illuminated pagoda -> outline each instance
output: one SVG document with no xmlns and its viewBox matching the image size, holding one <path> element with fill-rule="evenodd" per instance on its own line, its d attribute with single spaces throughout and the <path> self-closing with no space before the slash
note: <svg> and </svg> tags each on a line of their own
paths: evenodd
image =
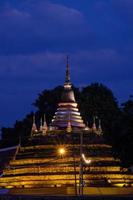
<svg viewBox="0 0 133 200">
<path fill-rule="evenodd" d="M 67 61 L 66 79 L 61 101 L 58 105 L 57 111 L 50 125 L 51 128 L 48 127 L 46 121 L 45 116 L 40 121 L 40 127 L 36 127 L 36 120 L 34 115 L 33 118 L 33 124 L 31 128 L 31 134 L 28 140 L 24 144 L 20 142 L 13 157 L 5 168 L 0 178 L 0 188 L 8 188 L 11 194 L 35 194 L 39 193 L 44 195 L 47 194 L 51 195 L 60 194 L 64 195 L 68 194 L 72 195 L 77 194 L 81 185 L 84 186 L 84 194 L 88 194 L 97 195 L 100 190 L 105 194 L 125 194 L 131 193 L 133 185 L 133 174 L 126 168 L 121 168 L 119 159 L 113 157 L 111 146 L 107 144 L 103 137 L 101 125 L 101 121 L 95 117 L 91 128 L 84 124 L 77 107 L 77 103 L 76 103 L 70 80 L 70 74 L 69 65 Z M 99 190 L 100 187 L 104 189 Z M 82 176 L 82 183 L 81 180 L 81 174 Z M 111 187 L 111 190 L 107 189 Z"/>
<path fill-rule="evenodd" d="M 85 126 L 84 122 L 83 121 L 79 111 L 77 105 L 75 98 L 74 93 L 72 89 L 72 86 L 70 78 L 70 69 L 68 61 L 68 57 L 67 56 L 66 74 L 66 76 L 64 86 L 64 90 L 61 98 L 61 102 L 58 105 L 58 107 L 54 117 L 53 118 L 51 126 L 58 128 L 56 129 L 63 129 L 67 127 L 69 123 L 69 127 L 71 125 L 72 128 L 84 128 Z"/>
</svg>

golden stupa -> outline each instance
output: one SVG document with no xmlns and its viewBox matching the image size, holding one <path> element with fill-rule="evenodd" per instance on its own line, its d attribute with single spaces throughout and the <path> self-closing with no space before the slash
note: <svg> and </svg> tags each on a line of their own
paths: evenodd
<svg viewBox="0 0 133 200">
<path fill-rule="evenodd" d="M 77 106 L 78 106 L 75 99 L 74 93 L 72 89 L 72 85 L 70 79 L 70 72 L 68 60 L 67 58 L 66 73 L 66 77 L 64 85 L 64 90 L 61 97 L 61 101 L 58 105 L 57 112 L 56 111 L 52 121 L 52 126 L 56 127 L 58 129 L 63 129 L 67 127 L 69 122 L 73 128 L 84 128 L 85 126 L 84 122 L 83 121 Z"/>
<path fill-rule="evenodd" d="M 133 184 L 133 174 L 126 168 L 121 168 L 119 159 L 113 157 L 112 151 L 112 147 L 106 143 L 103 137 L 100 120 L 98 127 L 94 120 L 92 127 L 90 128 L 85 125 L 80 115 L 71 85 L 70 78 L 69 66 L 67 61 L 66 74 L 66 78 L 64 86 L 64 90 L 61 101 L 58 105 L 57 111 L 49 127 L 48 127 L 44 116 L 44 122 L 41 121 L 39 131 L 36 126 L 35 117 L 33 119 L 33 124 L 30 137 L 25 144 L 19 143 L 13 158 L 9 163 L 9 165 L 3 170 L 3 174 L 0 178 L 0 188 L 7 188 L 13 194 L 19 193 L 26 194 L 30 193 L 33 194 L 39 193 L 52 195 L 53 194 L 99 194 L 99 190 L 104 194 L 126 194 L 131 193 Z"/>
</svg>

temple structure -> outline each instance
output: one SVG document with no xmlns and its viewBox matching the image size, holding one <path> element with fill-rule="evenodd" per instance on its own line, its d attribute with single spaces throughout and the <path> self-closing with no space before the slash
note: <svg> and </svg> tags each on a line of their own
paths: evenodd
<svg viewBox="0 0 133 200">
<path fill-rule="evenodd" d="M 57 127 L 59 129 L 63 129 L 67 127 L 69 125 L 70 127 L 70 125 L 74 128 L 84 128 L 85 126 L 84 122 L 83 122 L 82 118 L 78 109 L 78 106 L 75 99 L 74 93 L 72 89 L 72 86 L 70 78 L 70 69 L 68 61 L 68 57 L 67 56 L 66 74 L 66 76 L 64 86 L 64 90 L 61 98 L 61 102 L 58 104 L 57 113 L 56 111 L 54 118 L 53 116 L 52 125 L 53 127 Z"/>
<path fill-rule="evenodd" d="M 84 187 L 85 194 L 89 194 L 94 191 L 94 195 L 97 191 L 90 188 L 102 187 L 106 187 L 105 195 L 107 191 L 107 187 L 112 189 L 110 190 L 117 194 L 120 192 L 117 188 L 123 187 L 124 191 L 129 192 L 124 189 L 133 186 L 133 174 L 126 168 L 121 168 L 119 158 L 113 158 L 112 147 L 106 143 L 103 137 L 100 120 L 97 128 L 95 121 L 95 117 L 92 127 L 85 126 L 79 112 L 70 80 L 70 74 L 69 65 L 67 61 L 66 76 L 61 102 L 58 105 L 57 111 L 51 123 L 52 129 L 47 126 L 45 117 L 41 120 L 39 129 L 37 129 L 35 118 L 33 116 L 33 124 L 31 130 L 31 135 L 28 140 L 24 144 L 19 143 L 14 156 L 4 170 L 2 175 L 0 178 L 0 188 L 10 188 L 11 193 L 20 193 L 24 194 L 24 190 L 33 194 L 33 189 L 43 188 L 42 192 L 46 193 L 54 191 L 62 192 L 62 194 L 70 193 L 73 194 L 78 194 L 78 190 L 80 186 Z M 81 175 L 82 177 L 82 183 L 81 180 Z"/>
</svg>

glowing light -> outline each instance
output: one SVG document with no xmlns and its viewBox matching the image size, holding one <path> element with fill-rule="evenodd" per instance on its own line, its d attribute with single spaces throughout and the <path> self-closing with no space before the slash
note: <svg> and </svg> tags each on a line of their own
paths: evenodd
<svg viewBox="0 0 133 200">
<path fill-rule="evenodd" d="M 65 155 L 66 151 L 64 147 L 60 147 L 58 150 L 58 154 L 62 156 Z"/>
<path fill-rule="evenodd" d="M 111 183 L 111 180 L 109 178 L 108 183 Z"/>
<path fill-rule="evenodd" d="M 82 154 L 83 161 L 87 164 L 90 164 L 91 162 L 90 158 L 89 160 L 87 159 L 86 158 L 84 154 Z"/>
</svg>

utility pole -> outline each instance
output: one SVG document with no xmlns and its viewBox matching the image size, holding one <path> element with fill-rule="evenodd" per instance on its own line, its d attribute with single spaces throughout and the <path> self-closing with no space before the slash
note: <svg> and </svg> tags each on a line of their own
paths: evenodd
<svg viewBox="0 0 133 200">
<path fill-rule="evenodd" d="M 75 148 L 74 137 L 72 133 L 73 148 L 73 156 L 74 170 L 74 179 L 75 185 L 74 183 L 75 189 L 75 193 L 76 197 L 78 193 L 77 190 L 77 178 L 76 173 L 77 175 L 76 168 L 76 159 L 75 155 L 76 151 L 75 153 Z"/>
<path fill-rule="evenodd" d="M 79 195 L 83 195 L 83 161 L 82 157 L 83 151 L 83 131 L 81 131 L 80 136 L 80 164 L 79 179 Z"/>
<path fill-rule="evenodd" d="M 75 156 L 75 152 L 73 156 L 74 162 L 74 174 L 75 186 L 75 194 L 77 197 L 77 184 L 76 171 L 76 165 Z"/>
</svg>

